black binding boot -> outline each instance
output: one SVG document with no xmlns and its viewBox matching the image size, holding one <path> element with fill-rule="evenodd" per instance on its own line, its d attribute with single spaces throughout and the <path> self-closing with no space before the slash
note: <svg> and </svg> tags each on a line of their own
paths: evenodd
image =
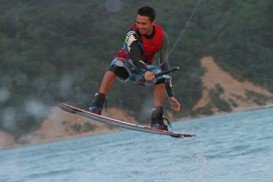
<svg viewBox="0 0 273 182">
<path fill-rule="evenodd" d="M 155 107 L 152 113 L 151 122 L 151 127 L 154 128 L 162 130 L 168 130 L 168 126 L 165 124 L 163 120 L 164 120 L 163 115 L 163 107 L 161 106 L 157 107 Z"/>
<path fill-rule="evenodd" d="M 101 115 L 101 113 L 105 100 L 105 94 L 100 93 L 96 93 L 94 97 L 93 103 L 90 105 L 89 110 L 90 112 Z"/>
</svg>

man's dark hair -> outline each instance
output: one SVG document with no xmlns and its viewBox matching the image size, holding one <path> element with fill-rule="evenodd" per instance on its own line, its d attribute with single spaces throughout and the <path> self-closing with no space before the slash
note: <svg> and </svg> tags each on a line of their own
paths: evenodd
<svg viewBox="0 0 273 182">
<path fill-rule="evenodd" d="M 146 6 L 139 8 L 137 14 L 141 16 L 145 16 L 149 17 L 150 21 L 153 22 L 155 20 L 156 14 L 154 9 L 150 7 Z"/>
</svg>

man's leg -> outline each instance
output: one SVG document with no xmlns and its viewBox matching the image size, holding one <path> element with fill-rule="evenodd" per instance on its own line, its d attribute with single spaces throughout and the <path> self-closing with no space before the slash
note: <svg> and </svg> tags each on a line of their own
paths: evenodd
<svg viewBox="0 0 273 182">
<path fill-rule="evenodd" d="M 110 90 L 112 86 L 115 81 L 116 77 L 116 75 L 115 73 L 111 71 L 107 71 L 104 76 L 99 89 L 99 93 L 96 93 L 94 98 L 93 102 L 89 108 L 89 109 L 92 113 L 101 114 L 102 109 L 105 101 L 105 96 Z"/>
<path fill-rule="evenodd" d="M 163 105 L 165 93 L 165 85 L 164 83 L 160 83 L 155 85 L 153 94 L 154 100 L 154 109 L 152 113 L 151 120 L 151 127 L 158 128 L 156 129 L 168 130 L 168 128 L 166 124 L 164 123 L 163 118 Z"/>
<path fill-rule="evenodd" d="M 163 106 L 164 99 L 165 93 L 165 84 L 163 83 L 159 84 L 156 84 L 154 88 L 153 94 L 154 104 L 155 107 Z"/>
<path fill-rule="evenodd" d="M 125 80 L 129 77 L 129 74 L 126 68 L 125 69 L 124 61 L 118 59 L 114 59 L 112 62 L 110 67 L 108 71 L 105 73 L 99 89 L 98 93 L 95 94 L 95 97 L 93 102 L 89 108 L 90 111 L 97 114 L 101 114 L 101 111 L 105 101 L 105 95 L 109 92 L 115 82 L 117 75 L 120 79 Z"/>
<path fill-rule="evenodd" d="M 104 76 L 99 89 L 99 93 L 106 94 L 107 94 L 109 90 L 110 90 L 112 86 L 115 81 L 116 77 L 116 74 L 115 73 L 111 71 L 107 71 Z"/>
</svg>

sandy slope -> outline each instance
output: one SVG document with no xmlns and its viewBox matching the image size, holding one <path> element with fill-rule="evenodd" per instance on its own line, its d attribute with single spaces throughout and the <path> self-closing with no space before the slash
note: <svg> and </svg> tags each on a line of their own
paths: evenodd
<svg viewBox="0 0 273 182">
<path fill-rule="evenodd" d="M 118 128 L 92 120 L 89 120 L 70 113 L 64 111 L 58 107 L 54 107 L 51 112 L 48 116 L 43 122 L 38 130 L 34 132 L 21 137 L 18 141 L 19 144 L 32 144 L 57 140 L 61 139 L 65 139 L 73 137 L 77 137 L 98 134 L 111 131 L 113 130 L 117 130 Z M 103 113 L 103 115 L 114 118 L 134 123 L 137 121 L 125 111 L 114 108 L 108 110 L 108 111 Z"/>
<path fill-rule="evenodd" d="M 248 81 L 241 82 L 232 77 L 230 74 L 217 65 L 211 57 L 204 57 L 200 60 L 202 66 L 206 71 L 202 77 L 203 89 L 202 97 L 199 101 L 194 107 L 194 109 L 200 108 L 205 106 L 209 103 L 211 99 L 209 95 L 209 90 L 214 89 L 217 84 L 223 88 L 224 92 L 220 97 L 229 103 L 231 99 L 236 102 L 237 106 L 232 108 L 233 111 L 239 111 L 258 107 L 262 107 L 256 103 L 254 98 L 248 98 L 246 94 L 246 90 L 254 92 L 265 97 L 270 98 L 265 104 L 272 103 L 273 94 L 267 90 L 261 87 L 259 87 Z"/>
<path fill-rule="evenodd" d="M 15 141 L 13 139 L 12 135 L 6 132 L 2 131 L 0 131 L 0 150 L 4 148 L 12 147 L 12 146 L 16 145 Z"/>
</svg>

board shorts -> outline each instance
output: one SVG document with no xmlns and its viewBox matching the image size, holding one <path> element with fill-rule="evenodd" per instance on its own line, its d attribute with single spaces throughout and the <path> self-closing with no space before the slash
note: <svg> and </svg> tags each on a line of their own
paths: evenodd
<svg viewBox="0 0 273 182">
<path fill-rule="evenodd" d="M 110 66 L 119 69 L 119 68 L 123 68 L 126 70 L 127 74 L 126 78 L 119 76 L 119 74 L 117 74 L 118 77 L 120 81 L 127 82 L 131 82 L 136 85 L 141 86 L 146 86 L 146 84 L 156 84 L 160 81 L 163 80 L 165 84 L 165 80 L 167 79 L 171 79 L 170 76 L 171 75 L 162 75 L 158 77 L 155 78 L 154 81 L 146 81 L 144 75 L 145 71 L 134 66 L 134 65 L 131 59 L 127 60 L 122 58 L 114 58 L 112 61 Z M 151 65 L 147 65 L 148 70 L 154 73 L 155 74 L 162 72 L 157 66 Z"/>
</svg>

